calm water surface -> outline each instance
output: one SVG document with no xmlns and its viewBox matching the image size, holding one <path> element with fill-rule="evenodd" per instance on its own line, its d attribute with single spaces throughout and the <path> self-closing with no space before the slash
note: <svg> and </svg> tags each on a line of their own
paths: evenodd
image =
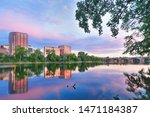
<svg viewBox="0 0 150 117">
<path fill-rule="evenodd" d="M 122 99 L 120 100 L 141 99 L 150 99 L 150 65 L 107 65 L 85 64 L 67 64 L 69 65 L 63 64 L 53 64 L 46 65 L 36 64 L 34 65 L 20 65 L 4 66 L 0 66 L 0 99 L 11 99 L 16 100 L 14 99 L 29 100 L 27 99 L 35 100 L 39 99 L 40 100 L 113 100 L 117 100 Z"/>
</svg>

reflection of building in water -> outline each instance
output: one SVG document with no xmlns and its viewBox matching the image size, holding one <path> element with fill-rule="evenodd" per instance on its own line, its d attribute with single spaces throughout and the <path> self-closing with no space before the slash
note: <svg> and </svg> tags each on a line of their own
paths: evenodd
<svg viewBox="0 0 150 117">
<path fill-rule="evenodd" d="M 16 76 L 16 75 L 13 70 L 10 71 L 9 80 L 9 93 L 12 94 L 17 94 L 24 93 L 28 92 L 28 79 L 29 78 L 25 77 L 21 79 L 17 79 Z"/>
<path fill-rule="evenodd" d="M 58 67 L 55 71 L 49 70 L 48 69 L 46 66 L 44 69 L 44 78 L 51 78 L 56 77 L 65 78 L 66 79 L 71 78 L 72 73 L 71 70 L 62 70 L 59 68 Z"/>
<path fill-rule="evenodd" d="M 0 74 L 0 80 L 8 80 L 9 74 L 8 72 L 4 72 Z"/>
<path fill-rule="evenodd" d="M 60 78 L 65 78 L 66 79 L 71 78 L 72 73 L 71 70 L 61 70 L 60 74 Z"/>
<path fill-rule="evenodd" d="M 46 66 L 44 69 L 44 78 L 48 78 L 59 77 L 60 75 L 60 68 L 56 69 L 55 71 L 49 70 L 48 69 Z"/>
</svg>

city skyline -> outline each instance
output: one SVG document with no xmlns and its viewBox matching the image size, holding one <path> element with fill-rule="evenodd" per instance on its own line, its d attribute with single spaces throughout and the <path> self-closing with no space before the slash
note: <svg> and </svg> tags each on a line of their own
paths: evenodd
<svg viewBox="0 0 150 117">
<path fill-rule="evenodd" d="M 78 21 L 75 20 L 75 16 L 76 4 L 78 0 L 71 1 L 69 0 L 49 0 L 41 1 L 43 0 L 38 0 L 35 2 L 32 0 L 25 0 L 27 1 L 19 0 L 12 0 L 14 1 L 8 0 L 3 0 L 0 4 L 0 17 L 1 15 L 0 24 L 0 45 L 7 44 L 8 42 L 8 36 L 9 32 L 21 32 L 28 33 L 29 37 L 29 44 L 36 48 L 42 48 L 45 46 L 49 46 L 49 45 L 53 46 L 62 45 L 69 45 L 73 48 L 73 53 L 78 53 L 76 52 L 82 51 L 86 52 L 90 54 L 102 57 L 106 57 L 108 56 L 112 57 L 121 56 L 129 56 L 127 55 L 122 55 L 122 52 L 125 50 L 123 46 L 124 41 L 123 37 L 127 34 L 121 30 L 121 34 L 116 38 L 111 37 L 111 34 L 108 28 L 104 25 L 104 34 L 100 37 L 97 32 L 93 28 L 90 34 L 86 34 L 78 25 Z M 109 16 L 109 15 L 104 17 L 104 23 L 106 23 Z"/>
</svg>

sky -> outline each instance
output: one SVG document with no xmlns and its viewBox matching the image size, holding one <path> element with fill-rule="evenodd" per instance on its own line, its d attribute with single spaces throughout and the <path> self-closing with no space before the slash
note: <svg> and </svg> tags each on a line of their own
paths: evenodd
<svg viewBox="0 0 150 117">
<path fill-rule="evenodd" d="M 109 18 L 109 15 L 107 15 L 103 18 L 104 22 L 103 26 L 104 30 L 103 35 L 99 36 L 97 31 L 93 29 L 92 30 L 92 26 L 90 26 L 91 32 L 90 34 L 85 33 L 83 29 L 81 29 L 78 25 L 78 21 L 75 19 L 76 3 L 81 0 L 1 0 L 0 3 L 0 45 L 7 44 L 8 44 L 8 40 L 9 32 L 13 32 L 14 31 L 28 33 L 29 37 L 29 45 L 30 45 L 35 48 L 41 48 L 41 49 L 45 46 L 50 46 L 69 45 L 71 46 L 74 53 L 76 53 L 80 51 L 83 51 L 89 53 L 90 55 L 94 55 L 102 57 L 106 57 L 108 56 L 112 57 L 117 56 L 128 56 L 126 55 L 122 55 L 122 54 L 125 49 L 123 43 L 124 45 L 124 38 L 126 34 L 125 32 L 121 31 L 117 38 L 111 37 L 111 33 L 105 24 L 106 24 Z"/>
</svg>

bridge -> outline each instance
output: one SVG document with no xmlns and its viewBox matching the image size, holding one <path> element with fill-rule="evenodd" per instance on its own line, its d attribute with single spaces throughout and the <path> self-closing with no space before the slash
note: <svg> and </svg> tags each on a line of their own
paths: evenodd
<svg viewBox="0 0 150 117">
<path fill-rule="evenodd" d="M 119 57 L 111 58 L 107 57 L 106 59 L 106 63 L 113 64 L 149 64 L 150 62 L 150 57 Z"/>
</svg>

